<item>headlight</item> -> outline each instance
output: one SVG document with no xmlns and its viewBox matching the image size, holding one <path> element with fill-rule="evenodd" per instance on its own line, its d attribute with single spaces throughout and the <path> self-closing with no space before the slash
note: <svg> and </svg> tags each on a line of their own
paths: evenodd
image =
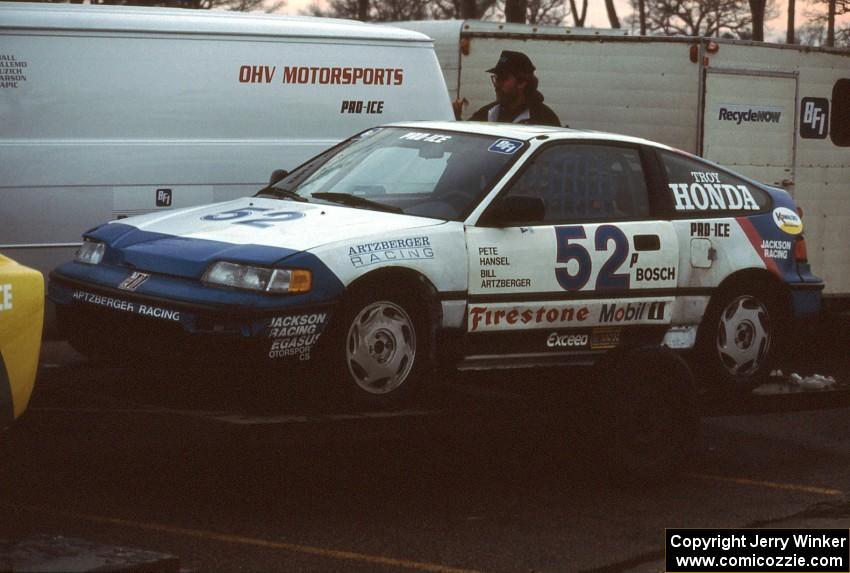
<svg viewBox="0 0 850 573">
<path fill-rule="evenodd" d="M 105 244 L 98 242 L 86 240 L 75 253 L 75 261 L 78 262 L 87 264 L 96 265 L 100 263 L 105 253 Z"/>
<path fill-rule="evenodd" d="M 274 293 L 301 293 L 308 292 L 312 285 L 312 276 L 310 271 L 297 269 L 273 269 L 220 261 L 210 266 L 204 274 L 202 281 L 207 284 Z"/>
</svg>

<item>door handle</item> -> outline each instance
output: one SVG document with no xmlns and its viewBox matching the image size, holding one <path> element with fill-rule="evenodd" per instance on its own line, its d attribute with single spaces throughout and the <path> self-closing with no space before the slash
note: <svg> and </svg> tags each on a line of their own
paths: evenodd
<svg viewBox="0 0 850 573">
<path fill-rule="evenodd" d="M 634 235 L 633 241 L 635 250 L 638 251 L 656 251 L 660 250 L 660 237 L 657 235 Z"/>
</svg>

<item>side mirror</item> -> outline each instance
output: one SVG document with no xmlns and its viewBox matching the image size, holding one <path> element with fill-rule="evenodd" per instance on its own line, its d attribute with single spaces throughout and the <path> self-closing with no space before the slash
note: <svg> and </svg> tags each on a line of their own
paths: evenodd
<svg viewBox="0 0 850 573">
<path fill-rule="evenodd" d="M 484 226 L 499 227 L 515 226 L 520 224 L 539 223 L 543 222 L 545 218 L 545 205 L 542 199 L 538 197 L 521 195 L 512 195 L 500 200 L 483 214 L 480 224 Z"/>
<path fill-rule="evenodd" d="M 269 179 L 269 186 L 273 185 L 287 176 L 290 173 L 286 170 L 282 169 L 278 169 L 273 171 Z"/>
</svg>

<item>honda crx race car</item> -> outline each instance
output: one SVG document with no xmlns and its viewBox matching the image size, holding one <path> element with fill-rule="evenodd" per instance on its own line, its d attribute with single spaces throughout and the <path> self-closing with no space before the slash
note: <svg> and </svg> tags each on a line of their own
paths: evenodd
<svg viewBox="0 0 850 573">
<path fill-rule="evenodd" d="M 805 257 L 802 220 L 789 193 L 759 183 L 687 153 L 641 139 L 595 132 L 532 126 L 436 122 L 391 124 L 361 133 L 310 160 L 254 196 L 230 202 L 185 209 L 172 209 L 110 222 L 86 232 L 76 258 L 53 271 L 48 289 L 61 325 L 73 345 L 86 354 L 119 357 L 129 352 L 170 353 L 208 349 L 236 351 L 242 360 L 274 366 L 288 362 L 330 365 L 338 375 L 332 380 L 354 396 L 379 403 L 403 397 L 428 380 L 423 375 L 437 364 L 477 369 L 593 362 L 613 348 L 652 344 L 690 352 L 699 378 L 750 388 L 769 374 L 788 324 L 819 311 L 822 282 L 811 273 Z"/>
</svg>

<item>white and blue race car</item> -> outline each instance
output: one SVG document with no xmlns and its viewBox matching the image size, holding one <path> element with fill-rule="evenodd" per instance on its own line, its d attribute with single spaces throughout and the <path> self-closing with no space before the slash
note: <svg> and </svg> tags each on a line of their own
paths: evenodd
<svg viewBox="0 0 850 573">
<path fill-rule="evenodd" d="M 336 367 L 338 383 L 353 395 L 380 402 L 405 396 L 428 378 L 423 376 L 437 363 L 472 369 L 593 362 L 612 348 L 650 343 L 693 352 L 701 377 L 750 388 L 769 373 L 789 323 L 819 312 L 822 281 L 811 274 L 806 258 L 801 219 L 790 196 L 687 153 L 632 137 L 548 127 L 415 121 L 365 131 L 314 158 L 254 196 L 230 202 L 160 212 L 114 221 L 88 231 L 74 261 L 59 266 L 50 276 L 49 297 L 56 303 L 59 323 L 75 347 L 88 354 L 119 355 L 140 348 L 170 352 L 216 349 L 239 351 L 245 361 L 316 361 Z"/>
</svg>

